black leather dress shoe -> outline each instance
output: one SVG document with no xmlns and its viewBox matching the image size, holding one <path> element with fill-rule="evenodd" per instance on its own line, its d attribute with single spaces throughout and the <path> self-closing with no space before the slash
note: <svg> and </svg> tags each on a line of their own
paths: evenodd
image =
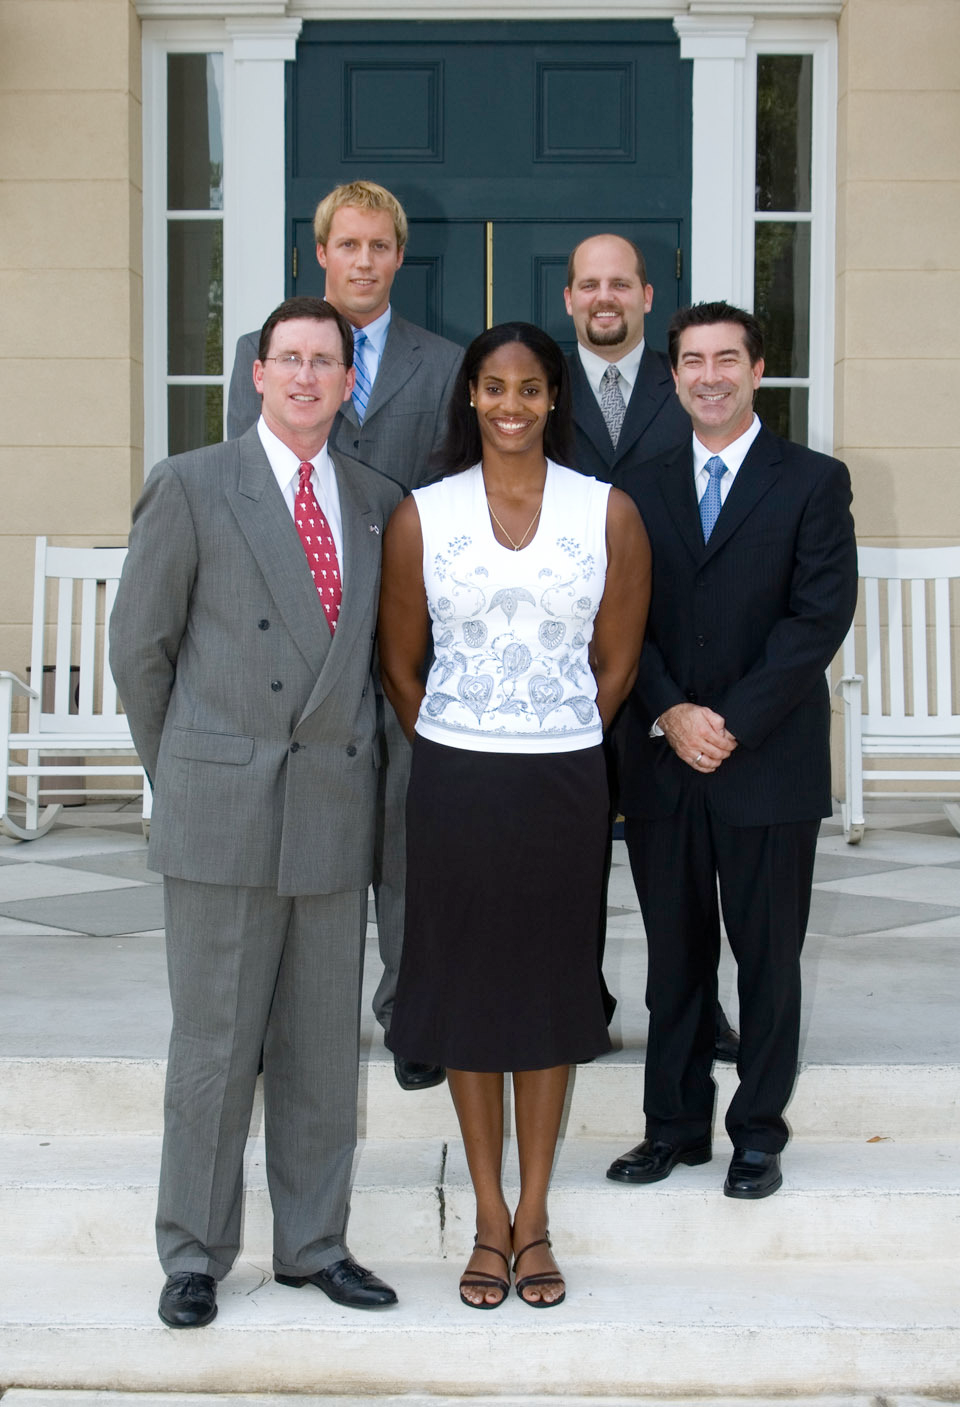
<svg viewBox="0 0 960 1407">
<path fill-rule="evenodd" d="M 441 1066 L 427 1064 L 405 1059 L 398 1055 L 394 1055 L 394 1067 L 396 1079 L 401 1088 L 407 1091 L 415 1091 L 429 1088 L 440 1084 L 445 1080 L 446 1074 L 445 1069 Z"/>
<path fill-rule="evenodd" d="M 215 1278 L 205 1274 L 189 1272 L 178 1272 L 168 1276 L 161 1294 L 158 1309 L 159 1318 L 170 1328 L 201 1327 L 212 1322 L 217 1313 L 216 1295 L 217 1285 Z"/>
<path fill-rule="evenodd" d="M 694 1146 L 680 1147 L 658 1140 L 645 1139 L 642 1143 L 612 1163 L 606 1173 L 607 1179 L 631 1183 L 652 1183 L 666 1178 L 678 1163 L 693 1166 L 711 1161 L 712 1149 L 709 1143 Z"/>
<path fill-rule="evenodd" d="M 725 1196 L 743 1199 L 761 1199 L 774 1193 L 783 1185 L 779 1154 L 743 1148 L 735 1148 L 723 1189 Z"/>
<path fill-rule="evenodd" d="M 274 1274 L 278 1283 L 297 1288 L 311 1284 L 322 1290 L 333 1301 L 347 1307 L 362 1309 L 373 1309 L 397 1304 L 397 1296 L 394 1290 L 368 1270 L 360 1266 L 351 1256 L 347 1257 L 307 1277 L 296 1277 Z"/>
<path fill-rule="evenodd" d="M 713 1058 L 718 1061 L 735 1064 L 738 1058 L 740 1046 L 740 1039 L 738 1033 L 732 1026 L 719 1003 L 717 1003 L 715 1037 Z"/>
</svg>

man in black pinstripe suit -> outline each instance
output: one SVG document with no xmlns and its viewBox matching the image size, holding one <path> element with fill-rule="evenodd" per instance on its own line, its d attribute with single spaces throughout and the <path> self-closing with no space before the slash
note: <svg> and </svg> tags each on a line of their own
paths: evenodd
<svg viewBox="0 0 960 1407">
<path fill-rule="evenodd" d="M 722 302 L 681 310 L 670 323 L 669 352 L 678 394 L 693 423 L 693 439 L 619 478 L 641 510 L 654 553 L 653 599 L 639 674 L 632 697 L 620 792 L 628 848 L 647 933 L 649 1030 L 645 1075 L 646 1138 L 607 1171 L 614 1180 L 641 1183 L 661 1180 L 677 1165 L 709 1161 L 715 1088 L 710 1074 L 721 913 L 738 966 L 741 1042 L 738 1089 L 725 1116 L 734 1152 L 723 1191 L 729 1196 L 754 1200 L 775 1193 L 782 1183 L 779 1155 L 789 1134 L 782 1115 L 796 1078 L 800 1015 L 800 956 L 809 908 L 819 818 L 830 813 L 829 698 L 824 673 L 850 625 L 856 601 L 856 555 L 849 476 L 843 463 L 778 437 L 759 423 L 752 404 L 764 367 L 762 330 L 752 316 Z"/>
</svg>

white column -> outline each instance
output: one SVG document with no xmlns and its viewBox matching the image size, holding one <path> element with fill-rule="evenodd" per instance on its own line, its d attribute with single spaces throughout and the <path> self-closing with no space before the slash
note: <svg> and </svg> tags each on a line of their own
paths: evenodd
<svg viewBox="0 0 960 1407">
<path fill-rule="evenodd" d="M 753 134 L 745 131 L 745 65 L 748 35 L 754 23 L 752 16 L 732 18 L 676 16 L 673 26 L 681 41 L 681 58 L 693 60 L 692 200 L 691 207 L 691 301 L 726 300 L 738 306 L 752 305 L 752 290 L 744 287 L 743 256 L 748 190 L 752 177 L 745 154 L 753 149 Z"/>
<path fill-rule="evenodd" d="M 294 59 L 302 20 L 270 17 L 255 19 L 235 18 L 226 20 L 231 67 L 225 126 L 225 196 L 224 302 L 226 372 L 229 379 L 236 337 L 262 324 L 269 312 L 283 299 L 285 286 L 285 63 Z"/>
</svg>

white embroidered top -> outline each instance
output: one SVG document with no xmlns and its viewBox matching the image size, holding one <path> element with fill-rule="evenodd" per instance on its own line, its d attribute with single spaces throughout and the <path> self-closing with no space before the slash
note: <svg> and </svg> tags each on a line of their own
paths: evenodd
<svg viewBox="0 0 960 1407">
<path fill-rule="evenodd" d="M 502 546 L 493 534 L 480 465 L 414 492 L 422 529 L 424 579 L 432 626 L 435 656 L 415 730 L 432 741 L 469 750 L 500 752 L 562 752 L 594 746 L 602 740 L 602 724 L 596 704 L 596 685 L 587 655 L 594 619 L 603 593 L 606 568 L 606 510 L 610 486 L 549 461 L 541 511 L 534 538 L 520 552 Z"/>
</svg>

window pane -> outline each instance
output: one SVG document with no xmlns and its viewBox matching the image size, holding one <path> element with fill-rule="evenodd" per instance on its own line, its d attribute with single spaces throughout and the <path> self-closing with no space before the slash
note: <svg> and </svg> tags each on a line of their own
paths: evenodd
<svg viewBox="0 0 960 1407">
<path fill-rule="evenodd" d="M 223 325 L 222 222 L 218 220 L 168 221 L 168 373 L 174 375 L 223 374 Z"/>
<path fill-rule="evenodd" d="M 766 340 L 766 374 L 779 377 L 806 377 L 809 373 L 810 256 L 810 225 L 785 222 L 763 222 L 755 224 L 755 268 L 754 311 L 763 326 Z"/>
<path fill-rule="evenodd" d="M 809 211 L 811 207 L 811 170 L 812 56 L 763 55 L 758 57 L 757 75 L 756 180 L 756 209 L 764 211 Z"/>
<path fill-rule="evenodd" d="M 223 439 L 223 387 L 219 386 L 190 385 L 186 386 L 169 386 L 168 391 L 168 453 L 172 455 L 219 442 Z"/>
<path fill-rule="evenodd" d="M 223 58 L 220 53 L 205 54 L 168 54 L 167 205 L 170 210 L 219 210 L 223 208 L 223 153 L 222 120 Z"/>
<path fill-rule="evenodd" d="M 806 444 L 808 437 L 808 412 L 809 392 L 807 387 L 766 387 L 761 385 L 757 393 L 755 405 L 757 413 L 766 426 L 777 434 L 801 444 Z"/>
</svg>

